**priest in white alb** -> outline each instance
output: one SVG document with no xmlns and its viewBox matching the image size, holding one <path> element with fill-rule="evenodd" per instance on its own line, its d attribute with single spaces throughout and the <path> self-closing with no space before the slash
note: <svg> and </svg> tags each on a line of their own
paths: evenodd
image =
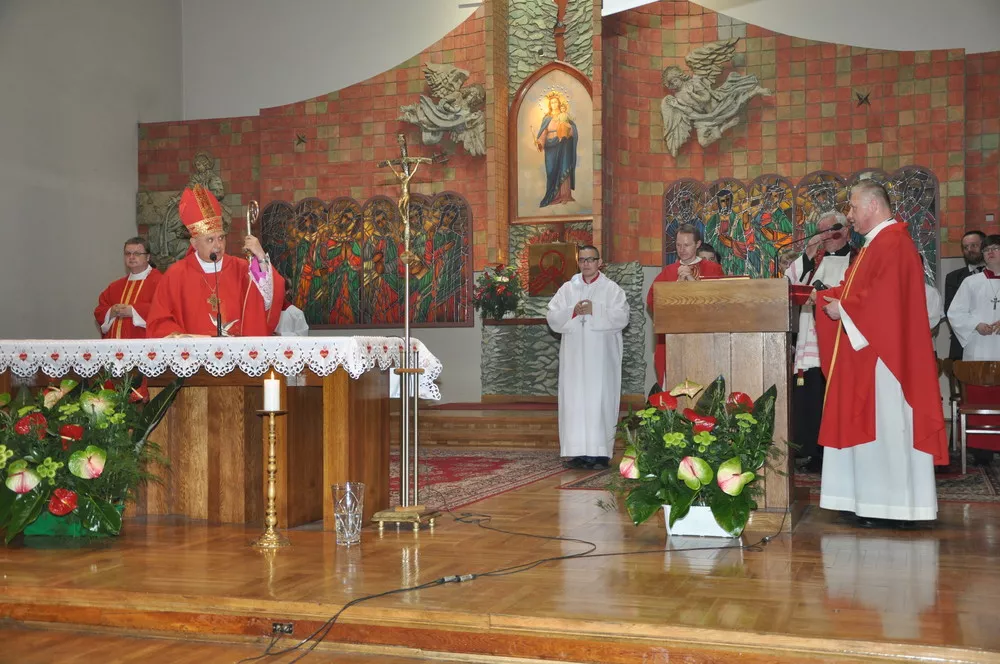
<svg viewBox="0 0 1000 664">
<path fill-rule="evenodd" d="M 963 359 L 967 361 L 1000 361 L 1000 235 L 989 235 L 984 245 L 983 254 L 987 265 L 983 272 L 971 275 L 962 281 L 947 312 L 949 322 L 963 349 Z"/>
<path fill-rule="evenodd" d="M 869 179 L 852 186 L 848 219 L 865 238 L 865 245 L 845 275 L 843 284 L 818 294 L 816 324 L 822 365 L 828 381 L 819 441 L 825 447 L 820 507 L 854 514 L 851 519 L 861 527 L 912 527 L 918 522 L 937 519 L 937 502 L 934 465 L 947 463 L 947 445 L 935 356 L 931 339 L 921 259 L 904 224 L 894 220 L 885 188 Z"/>
<path fill-rule="evenodd" d="M 607 468 L 613 454 L 615 433 L 620 408 L 623 343 L 622 331 L 629 321 L 629 306 L 622 288 L 600 272 L 601 262 L 599 251 L 591 245 L 584 245 L 578 251 L 579 273 L 563 284 L 548 304 L 547 321 L 552 330 L 562 335 L 559 360 L 559 432 L 561 455 L 570 458 L 566 464 L 572 468 Z"/>
</svg>

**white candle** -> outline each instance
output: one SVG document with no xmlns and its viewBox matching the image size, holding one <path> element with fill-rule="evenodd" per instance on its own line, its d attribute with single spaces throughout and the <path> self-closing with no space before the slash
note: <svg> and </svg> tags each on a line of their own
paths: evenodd
<svg viewBox="0 0 1000 664">
<path fill-rule="evenodd" d="M 280 381 L 276 378 L 272 377 L 264 380 L 264 398 L 263 411 L 280 411 Z"/>
</svg>

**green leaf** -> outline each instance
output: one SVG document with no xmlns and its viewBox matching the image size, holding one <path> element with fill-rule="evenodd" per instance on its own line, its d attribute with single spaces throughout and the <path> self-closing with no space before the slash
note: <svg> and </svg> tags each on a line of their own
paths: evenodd
<svg viewBox="0 0 1000 664">
<path fill-rule="evenodd" d="M 11 400 L 11 395 L 8 393 L 2 393 L 0 396 L 0 408 L 1 408 L 9 404 Z"/>
<path fill-rule="evenodd" d="M 627 496 L 625 500 L 626 508 L 635 525 L 638 525 L 644 522 L 658 510 L 663 506 L 661 502 L 656 496 L 654 487 L 651 483 L 639 486 L 632 490 Z"/>
<path fill-rule="evenodd" d="M 80 517 L 82 526 L 86 530 L 94 534 L 116 535 L 120 532 L 122 524 L 122 517 L 113 504 L 106 501 L 98 501 L 90 496 L 83 496 L 80 501 L 77 510 Z"/>
<path fill-rule="evenodd" d="M 743 530 L 749 518 L 751 506 L 753 502 L 747 495 L 743 494 L 729 499 L 717 498 L 711 502 L 711 509 L 716 521 L 723 530 L 733 537 L 737 537 Z"/>
<path fill-rule="evenodd" d="M 670 515 L 668 527 L 673 527 L 676 521 L 685 517 L 689 513 L 690 508 L 699 492 L 689 492 L 685 495 L 684 493 L 678 492 L 677 496 L 670 504 Z"/>
<path fill-rule="evenodd" d="M 135 429 L 133 442 L 137 451 L 144 446 L 148 437 L 156 428 L 164 417 L 184 382 L 184 378 L 178 377 L 163 389 L 144 406 L 138 423 Z"/>
<path fill-rule="evenodd" d="M 726 385 L 724 377 L 720 375 L 703 391 L 694 408 L 695 412 L 713 417 L 718 421 L 725 415 L 725 402 L 727 397 L 726 390 Z"/>
<path fill-rule="evenodd" d="M 27 493 L 17 495 L 10 510 L 4 540 L 6 545 L 29 524 L 37 518 L 45 504 L 49 494 L 49 489 L 41 490 L 44 484 Z"/>
<path fill-rule="evenodd" d="M 773 436 L 775 412 L 775 406 L 777 395 L 776 385 L 772 385 L 769 389 L 764 392 L 754 403 L 752 414 L 758 422 L 758 430 L 763 438 L 770 442 Z"/>
<path fill-rule="evenodd" d="M 17 494 L 16 494 L 4 485 L 0 484 L 0 530 L 1 532 L 8 521 L 10 514 L 10 512 Z"/>
</svg>

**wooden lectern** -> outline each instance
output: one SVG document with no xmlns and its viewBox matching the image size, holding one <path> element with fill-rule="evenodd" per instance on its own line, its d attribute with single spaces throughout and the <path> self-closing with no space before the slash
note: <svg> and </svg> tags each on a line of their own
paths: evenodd
<svg viewBox="0 0 1000 664">
<path fill-rule="evenodd" d="M 728 279 L 691 282 L 659 282 L 654 285 L 653 309 L 654 333 L 665 335 L 666 353 L 665 390 L 688 379 L 706 386 L 721 374 L 726 380 L 727 390 L 744 392 L 756 398 L 773 384 L 777 389 L 774 436 L 776 445 L 784 455 L 773 463 L 782 474 L 768 467 L 764 476 L 765 490 L 757 511 L 753 513 L 750 524 L 760 530 L 777 529 L 784 519 L 784 531 L 792 528 L 794 499 L 791 455 L 788 453 L 791 367 L 789 341 L 791 314 L 788 280 L 781 279 Z"/>
</svg>

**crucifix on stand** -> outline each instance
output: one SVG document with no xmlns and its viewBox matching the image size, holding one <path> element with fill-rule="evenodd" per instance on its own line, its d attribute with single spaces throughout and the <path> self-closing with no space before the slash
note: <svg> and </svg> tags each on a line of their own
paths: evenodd
<svg viewBox="0 0 1000 664">
<path fill-rule="evenodd" d="M 409 157 L 405 136 L 401 133 L 396 135 L 401 154 L 399 158 L 378 162 L 378 168 L 389 167 L 401 186 L 401 194 L 398 205 L 403 231 L 404 250 L 400 257 L 405 266 L 402 297 L 404 309 L 404 333 L 400 367 L 394 370 L 400 379 L 401 419 L 402 432 L 400 462 L 400 504 L 394 508 L 376 513 L 373 517 L 382 533 L 385 523 L 411 523 L 416 532 L 424 520 L 428 521 L 432 529 L 438 512 L 428 511 L 419 502 L 418 482 L 419 474 L 418 414 L 419 396 L 419 379 L 423 373 L 417 352 L 411 350 L 410 327 L 410 279 L 412 266 L 419 262 L 419 258 L 410 250 L 410 183 L 421 164 L 438 163 L 446 160 L 441 154 L 431 157 Z M 411 453 L 412 457 L 412 504 L 411 499 Z"/>
</svg>

